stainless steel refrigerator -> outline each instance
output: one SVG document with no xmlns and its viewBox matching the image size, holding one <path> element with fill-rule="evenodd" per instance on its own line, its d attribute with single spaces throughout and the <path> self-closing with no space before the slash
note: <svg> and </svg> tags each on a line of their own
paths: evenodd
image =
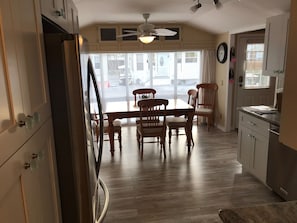
<svg viewBox="0 0 297 223">
<path fill-rule="evenodd" d="M 101 222 L 105 215 L 107 206 L 101 202 L 103 196 L 108 198 L 108 192 L 104 195 L 103 191 L 107 191 L 106 187 L 99 177 L 103 142 L 103 118 L 100 100 L 99 90 L 96 83 L 96 79 L 91 61 L 88 57 L 88 54 L 83 45 L 82 39 L 77 35 L 69 34 L 57 27 L 49 21 L 43 18 L 44 38 L 49 85 L 54 131 L 55 144 L 60 196 L 63 223 L 78 223 Z M 95 136 L 95 124 L 100 125 L 96 127 L 100 130 L 99 138 Z M 93 118 L 96 112 L 96 124 Z"/>
</svg>

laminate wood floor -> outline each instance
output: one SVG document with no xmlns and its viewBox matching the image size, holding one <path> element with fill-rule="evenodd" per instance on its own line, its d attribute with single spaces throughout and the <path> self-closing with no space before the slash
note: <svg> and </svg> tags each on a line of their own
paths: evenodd
<svg viewBox="0 0 297 223">
<path fill-rule="evenodd" d="M 123 149 L 120 153 L 117 140 L 115 143 L 116 153 L 112 158 L 109 151 L 109 142 L 105 141 L 100 172 L 100 176 L 106 184 L 110 193 L 110 202 L 108 212 L 104 222 L 109 223 L 127 222 L 132 223 L 156 223 L 221 222 L 218 216 L 219 209 L 223 208 L 245 206 L 282 200 L 250 174 L 242 172 L 241 165 L 236 161 L 237 151 L 237 132 L 225 133 L 213 127 L 208 133 L 206 126 L 193 126 L 194 146 L 189 155 L 186 146 L 186 135 L 173 136 L 171 148 L 166 143 L 167 159 L 163 158 L 157 143 L 145 143 L 143 159 L 141 160 L 139 151 L 137 146 L 135 126 L 122 127 Z"/>
</svg>

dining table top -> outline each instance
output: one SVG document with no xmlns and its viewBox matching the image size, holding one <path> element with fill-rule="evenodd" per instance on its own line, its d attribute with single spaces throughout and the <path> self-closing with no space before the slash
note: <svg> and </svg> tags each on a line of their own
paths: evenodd
<svg viewBox="0 0 297 223">
<path fill-rule="evenodd" d="M 132 101 L 124 101 L 110 102 L 106 102 L 103 106 L 103 111 L 105 114 L 118 113 L 135 112 L 139 112 L 139 107 L 137 106 L 135 106 L 135 104 L 134 100 L 130 100 Z M 173 110 L 171 111 L 178 110 L 185 110 L 190 111 L 194 110 L 193 106 L 190 105 L 186 102 L 180 99 L 168 99 L 169 103 L 166 109 L 167 110 Z"/>
</svg>

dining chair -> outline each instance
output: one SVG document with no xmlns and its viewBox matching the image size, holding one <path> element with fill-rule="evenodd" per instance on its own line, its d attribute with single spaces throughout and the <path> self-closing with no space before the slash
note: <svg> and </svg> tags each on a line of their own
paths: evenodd
<svg viewBox="0 0 297 223">
<path fill-rule="evenodd" d="M 146 99 L 144 100 L 140 100 L 137 102 L 140 112 L 140 116 L 139 123 L 137 126 L 137 136 L 138 146 L 141 150 L 141 158 L 143 158 L 143 145 L 145 137 L 156 137 L 160 140 L 161 150 L 163 149 L 164 158 L 166 158 L 165 144 L 166 132 L 166 114 L 161 112 L 162 110 L 166 111 L 166 108 L 169 102 L 167 99 Z"/>
<path fill-rule="evenodd" d="M 216 97 L 218 89 L 218 85 L 215 83 L 201 83 L 203 84 L 198 84 L 196 85 L 197 91 L 197 104 L 195 112 L 195 115 L 197 115 L 197 126 L 199 123 L 199 116 L 206 117 L 207 119 L 207 126 L 208 132 L 211 125 L 214 125 L 215 113 L 215 107 Z"/>
<path fill-rule="evenodd" d="M 122 124 L 120 119 L 116 119 L 113 121 L 114 131 L 118 136 L 117 138 L 119 142 L 119 147 L 121 152 L 122 146 L 122 139 L 121 130 Z M 99 123 L 99 119 L 97 118 L 98 114 L 93 114 L 93 120 L 95 121 L 95 125 L 92 127 L 95 129 L 96 139 L 98 143 L 99 133 L 100 135 Z M 107 117 L 104 117 L 103 124 L 103 133 L 106 135 L 110 134 L 109 133 L 109 123 Z"/>
<path fill-rule="evenodd" d="M 168 132 L 169 134 L 169 146 L 171 143 L 172 130 L 175 130 L 176 132 L 176 136 L 180 135 L 179 134 L 179 129 L 183 127 L 186 132 L 187 122 L 187 117 L 183 116 L 180 116 L 176 117 L 167 117 L 166 122 L 167 126 L 169 130 Z M 196 89 L 189 89 L 187 93 L 188 95 L 188 99 L 187 103 L 195 108 L 196 107 L 197 91 Z M 192 137 L 192 145 L 194 145 L 194 142 Z"/>
<path fill-rule="evenodd" d="M 152 88 L 141 88 L 133 90 L 133 92 L 132 92 L 134 96 L 134 106 L 137 106 L 137 101 L 144 99 L 155 98 L 156 90 Z"/>
</svg>

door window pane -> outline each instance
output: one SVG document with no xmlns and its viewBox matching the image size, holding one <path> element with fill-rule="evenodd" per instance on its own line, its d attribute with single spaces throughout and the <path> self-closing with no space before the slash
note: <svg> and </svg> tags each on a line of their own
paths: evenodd
<svg viewBox="0 0 297 223">
<path fill-rule="evenodd" d="M 259 43 L 255 44 L 247 44 L 246 54 L 245 67 L 245 76 L 244 87 L 247 88 L 254 88 L 252 89 L 259 88 L 268 88 L 270 83 L 270 80 L 268 76 L 263 76 L 262 73 L 263 62 L 264 52 L 264 44 L 262 43 Z"/>
</svg>

